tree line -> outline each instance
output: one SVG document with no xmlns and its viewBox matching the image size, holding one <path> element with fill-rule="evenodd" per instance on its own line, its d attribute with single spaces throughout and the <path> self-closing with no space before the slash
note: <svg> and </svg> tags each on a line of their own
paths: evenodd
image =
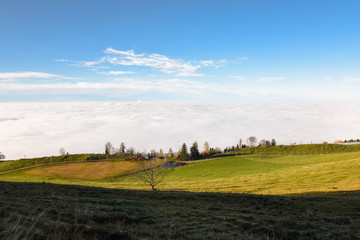
<svg viewBox="0 0 360 240">
<path fill-rule="evenodd" d="M 241 138 L 236 146 L 229 146 L 222 150 L 218 147 L 210 147 L 209 141 L 204 143 L 202 151 L 199 149 L 199 145 L 197 141 L 193 142 L 189 149 L 184 142 L 181 147 L 178 151 L 173 151 L 171 147 L 166 153 L 161 149 L 157 152 L 154 148 L 149 152 L 144 151 L 140 152 L 133 147 L 126 148 L 125 143 L 122 141 L 118 148 L 114 147 L 114 145 L 110 142 L 105 143 L 105 154 L 125 154 L 144 158 L 148 159 L 159 158 L 173 158 L 182 161 L 197 160 L 207 158 L 212 155 L 220 153 L 224 153 L 234 151 L 238 151 L 244 148 L 253 147 L 257 146 L 260 147 L 265 147 L 276 146 L 276 140 L 274 139 L 268 140 L 262 139 L 258 142 L 257 138 L 254 136 L 250 136 L 252 137 L 247 138 L 245 143 L 243 143 Z"/>
</svg>

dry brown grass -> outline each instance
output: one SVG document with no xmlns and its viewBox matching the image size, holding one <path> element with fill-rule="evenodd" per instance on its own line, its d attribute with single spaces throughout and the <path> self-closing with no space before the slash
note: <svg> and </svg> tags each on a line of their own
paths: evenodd
<svg viewBox="0 0 360 240">
<path fill-rule="evenodd" d="M 31 170 L 25 173 L 31 174 L 47 176 L 56 176 L 72 178 L 84 179 L 93 180 L 98 179 L 102 179 L 108 177 L 119 176 L 129 174 L 135 172 L 139 166 L 139 162 L 127 161 L 120 161 L 116 162 L 103 162 L 81 163 L 71 163 Z"/>
</svg>

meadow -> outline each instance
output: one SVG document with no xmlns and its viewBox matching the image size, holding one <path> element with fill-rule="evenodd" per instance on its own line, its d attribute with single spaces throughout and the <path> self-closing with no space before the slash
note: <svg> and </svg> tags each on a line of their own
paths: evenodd
<svg viewBox="0 0 360 240">
<path fill-rule="evenodd" d="M 308 155 L 276 155 L 272 156 L 256 155 L 242 155 L 225 157 L 189 162 L 184 166 L 169 169 L 163 183 L 159 186 L 159 190 L 174 191 L 213 192 L 242 193 L 280 195 L 313 193 L 318 192 L 324 193 L 342 191 L 360 190 L 360 152 L 345 152 L 339 153 Z M 71 184 L 112 188 L 143 190 L 149 190 L 149 186 L 146 185 L 133 174 L 137 169 L 137 161 L 116 160 L 112 162 L 82 163 L 70 163 L 51 166 L 43 166 L 0 175 L 0 180 L 4 181 L 25 182 L 48 182 L 62 184 Z"/>
<path fill-rule="evenodd" d="M 157 187 L 158 191 L 150 191 L 150 186 L 141 181 L 136 175 L 142 162 L 125 156 L 88 155 L 64 156 L 6 162 L 0 163 L 0 232 L 0 238 L 7 239 L 247 239 L 302 239 L 360 239 L 360 199 L 360 152 L 350 148 L 339 153 L 337 149 L 324 154 L 319 149 L 324 146 L 319 145 L 317 154 L 310 152 L 291 154 L 283 147 L 273 148 L 273 155 L 258 152 L 271 149 L 257 148 L 257 153 L 236 152 L 196 161 L 188 161 L 185 165 L 169 169 L 162 183 Z"/>
</svg>

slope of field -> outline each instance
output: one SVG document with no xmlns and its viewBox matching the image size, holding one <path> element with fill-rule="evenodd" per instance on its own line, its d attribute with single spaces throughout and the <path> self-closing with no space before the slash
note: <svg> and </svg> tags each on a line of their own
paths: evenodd
<svg viewBox="0 0 360 240">
<path fill-rule="evenodd" d="M 272 156 L 259 156 L 247 155 L 226 157 L 195 162 L 185 166 L 170 169 L 163 182 L 157 189 L 166 190 L 188 191 L 199 192 L 223 192 L 269 194 L 300 194 L 318 192 L 324 192 L 351 191 L 360 189 L 360 152 L 341 153 L 314 155 Z M 149 190 L 149 186 L 146 185 L 133 175 L 123 176 L 108 174 L 101 175 L 101 179 L 90 178 L 81 174 L 81 165 L 77 166 L 77 171 L 67 175 L 62 175 L 57 171 L 44 173 L 51 170 L 33 169 L 4 175 L 0 175 L 0 180 L 6 181 L 29 182 L 49 182 L 63 184 L 73 184 L 114 188 Z"/>
<path fill-rule="evenodd" d="M 268 157 L 262 156 L 238 156 L 215 159 L 196 163 L 183 167 L 171 169 L 164 182 L 163 189 L 170 190 L 182 190 L 200 192 L 231 192 L 265 194 L 295 194 L 315 192 L 326 192 L 360 190 L 360 152 L 353 153 L 329 154 L 323 155 L 301 156 Z M 143 189 L 142 184 L 135 177 L 125 177 L 113 180 L 119 182 L 121 187 L 128 188 Z"/>
<path fill-rule="evenodd" d="M 42 176 L 52 176 L 70 178 L 86 179 L 87 180 L 102 179 L 106 177 L 111 177 L 120 176 L 133 173 L 137 170 L 139 166 L 139 162 L 135 161 L 109 161 L 107 162 L 78 163 L 70 163 L 53 166 L 41 168 L 34 169 L 26 172 L 28 174 L 32 174 Z"/>
<path fill-rule="evenodd" d="M 0 173 L 13 170 L 40 165 L 63 162 L 75 162 L 100 160 L 117 159 L 123 159 L 129 157 L 128 155 L 124 154 L 113 155 L 105 154 L 75 154 L 71 155 L 54 156 L 38 158 L 22 159 L 11 161 L 0 161 Z"/>
<path fill-rule="evenodd" d="M 324 154 L 337 153 L 352 152 L 356 152 L 360 151 L 360 144 L 349 145 L 335 144 L 303 144 L 299 145 L 280 145 L 272 147 L 258 147 L 244 148 L 240 150 L 236 151 L 226 152 L 228 153 L 217 154 L 210 157 L 218 157 L 223 156 L 247 154 L 266 155 L 311 155 Z"/>
<path fill-rule="evenodd" d="M 219 239 L 280 239 L 297 240 L 312 239 L 351 240 L 360 238 L 360 220 L 359 193 L 336 194 L 331 196 L 295 196 L 291 197 L 212 193 L 168 192 L 157 192 L 110 189 L 76 186 L 34 183 L 20 183 L 0 182 L 0 232 L 0 239 L 87 239 Z"/>
</svg>

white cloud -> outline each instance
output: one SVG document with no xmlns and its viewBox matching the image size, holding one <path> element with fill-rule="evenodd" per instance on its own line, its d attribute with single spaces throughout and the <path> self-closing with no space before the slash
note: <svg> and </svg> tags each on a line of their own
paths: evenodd
<svg viewBox="0 0 360 240">
<path fill-rule="evenodd" d="M 345 76 L 342 80 L 343 83 L 360 83 L 360 77 L 349 76 Z"/>
<path fill-rule="evenodd" d="M 70 60 L 64 59 L 56 59 L 53 61 L 58 62 L 70 62 Z"/>
<path fill-rule="evenodd" d="M 83 79 L 85 78 L 75 77 L 71 77 L 53 74 L 41 72 L 0 72 L 0 80 L 5 80 L 5 82 L 10 82 L 15 80 L 28 79 Z"/>
<path fill-rule="evenodd" d="M 212 147 L 218 146 L 222 148 L 237 143 L 240 138 L 244 140 L 248 137 L 254 135 L 259 138 L 271 139 L 275 138 L 279 144 L 287 144 L 293 142 L 301 143 L 331 141 L 339 139 L 357 138 L 356 133 L 360 132 L 360 104 L 352 101 L 347 102 L 310 102 L 306 103 L 292 102 L 283 103 L 277 102 L 260 102 L 194 103 L 129 102 L 47 103 L 0 103 L 0 112 L 6 112 L 6 117 L 0 119 L 0 151 L 4 153 L 8 159 L 16 159 L 24 156 L 28 157 L 50 155 L 57 155 L 60 147 L 64 147 L 69 153 L 98 152 L 103 152 L 104 144 L 109 140 L 117 147 L 123 140 L 127 147 L 133 146 L 139 151 L 163 148 L 166 152 L 170 147 L 176 151 L 184 141 L 188 145 L 197 140 L 201 149 L 204 142 L 208 140 Z"/>
<path fill-rule="evenodd" d="M 176 59 L 172 59 L 166 56 L 158 54 L 136 54 L 133 50 L 123 51 L 116 50 L 112 48 L 107 48 L 104 53 L 110 54 L 106 57 L 106 61 L 115 65 L 134 66 L 145 66 L 154 68 L 168 74 L 173 74 L 176 76 L 199 76 L 199 74 L 196 74 L 195 71 L 200 68 L 200 65 L 194 65 L 188 62 Z"/>
<path fill-rule="evenodd" d="M 267 82 L 276 81 L 283 80 L 286 78 L 284 77 L 263 77 L 259 79 L 259 82 Z"/>
<path fill-rule="evenodd" d="M 54 77 L 59 77 L 59 75 L 52 74 L 48 73 L 38 72 L 0 72 L 0 79 L 8 79 L 12 80 L 17 79 L 36 78 L 44 78 L 46 79 Z"/>
<path fill-rule="evenodd" d="M 110 75 L 121 75 L 128 74 L 132 74 L 135 72 L 129 71 L 109 71 L 107 72 L 98 72 L 99 74 Z"/>
<path fill-rule="evenodd" d="M 56 59 L 55 62 L 64 62 L 69 63 L 70 66 L 84 67 L 90 70 L 97 70 L 103 68 L 110 68 L 109 65 L 122 66 L 134 66 L 149 67 L 153 69 L 156 69 L 164 73 L 175 76 L 188 77 L 195 77 L 204 76 L 203 74 L 196 71 L 203 67 L 213 67 L 217 68 L 223 65 L 228 62 L 226 59 L 216 60 L 187 61 L 179 59 L 173 59 L 161 54 L 156 54 L 136 53 L 132 50 L 122 51 L 111 48 L 107 48 L 104 52 L 106 55 L 97 60 L 87 61 L 75 61 L 63 59 Z"/>
</svg>

